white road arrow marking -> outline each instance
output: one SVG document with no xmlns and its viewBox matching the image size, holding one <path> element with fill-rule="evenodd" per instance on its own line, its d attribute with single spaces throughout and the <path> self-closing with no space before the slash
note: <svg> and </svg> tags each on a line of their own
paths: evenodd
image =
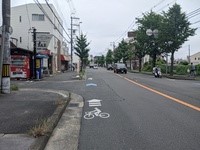
<svg viewBox="0 0 200 150">
<path fill-rule="evenodd" d="M 101 101 L 103 100 L 93 99 L 92 100 L 88 100 L 89 103 L 89 107 L 94 107 L 101 106 Z"/>
</svg>

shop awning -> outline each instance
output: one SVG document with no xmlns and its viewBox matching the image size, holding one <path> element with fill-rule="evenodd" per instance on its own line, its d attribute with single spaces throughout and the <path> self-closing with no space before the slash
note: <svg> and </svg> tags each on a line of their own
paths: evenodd
<svg viewBox="0 0 200 150">
<path fill-rule="evenodd" d="M 71 60 L 70 57 L 71 56 L 61 55 L 61 61 L 70 61 Z"/>
</svg>

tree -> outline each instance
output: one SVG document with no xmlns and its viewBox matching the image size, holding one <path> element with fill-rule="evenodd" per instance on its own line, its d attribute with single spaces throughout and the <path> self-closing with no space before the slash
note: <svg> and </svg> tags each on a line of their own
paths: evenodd
<svg viewBox="0 0 200 150">
<path fill-rule="evenodd" d="M 88 47 L 90 43 L 87 42 L 86 35 L 82 35 L 82 33 L 79 38 L 77 35 L 76 40 L 76 44 L 74 48 L 76 52 L 74 53 L 80 58 L 81 62 L 81 67 L 80 71 L 82 71 L 86 64 L 88 60 L 89 53 L 89 49 L 86 47 Z"/>
<path fill-rule="evenodd" d="M 124 39 L 119 43 L 118 47 L 114 50 L 114 61 L 117 62 L 121 61 L 122 59 L 122 62 L 126 64 L 126 62 L 130 57 L 131 52 L 130 54 L 131 47 L 130 44 L 124 41 Z"/>
<path fill-rule="evenodd" d="M 180 5 L 176 4 L 175 4 L 166 12 L 164 12 L 164 18 L 165 16 L 163 27 L 162 40 L 166 42 L 171 41 L 172 44 L 168 45 L 168 50 L 167 52 L 171 53 L 171 60 L 170 75 L 173 75 L 173 71 L 174 55 L 175 51 L 177 51 L 185 41 L 187 41 L 189 36 L 193 36 L 195 34 L 195 30 L 197 29 L 193 29 L 189 27 L 191 24 L 188 20 L 185 13 L 181 12 L 181 8 Z"/>
<path fill-rule="evenodd" d="M 113 54 L 112 50 L 109 49 L 106 55 L 105 62 L 106 60 L 106 65 L 114 63 L 113 62 Z"/>
<path fill-rule="evenodd" d="M 105 56 L 103 54 L 100 58 L 100 59 L 99 63 L 101 67 L 103 67 L 105 63 Z"/>
<path fill-rule="evenodd" d="M 161 15 L 151 11 L 150 13 L 144 15 L 143 18 L 137 18 L 137 23 L 139 24 L 138 28 L 142 37 L 143 44 L 140 43 L 140 47 L 146 43 L 145 48 L 146 46 L 146 53 L 150 55 L 151 56 L 153 60 L 152 61 L 152 67 L 155 67 L 157 55 L 160 55 L 162 52 L 160 48 L 161 44 L 160 38 L 159 40 L 160 35 L 159 33 L 163 31 L 160 30 L 162 29 L 162 25 L 164 17 Z M 156 28 L 159 31 L 158 36 L 157 36 L 154 34 L 153 34 L 150 36 L 149 37 L 146 33 L 147 29 L 151 29 L 154 32 Z"/>
<path fill-rule="evenodd" d="M 135 48 L 134 52 L 137 57 L 139 60 L 139 72 L 141 72 L 142 62 L 142 58 L 145 56 L 147 48 L 147 44 L 145 43 L 146 33 L 142 30 L 139 28 L 136 32 L 136 39 L 134 43 L 133 42 L 133 46 L 135 46 Z"/>
</svg>

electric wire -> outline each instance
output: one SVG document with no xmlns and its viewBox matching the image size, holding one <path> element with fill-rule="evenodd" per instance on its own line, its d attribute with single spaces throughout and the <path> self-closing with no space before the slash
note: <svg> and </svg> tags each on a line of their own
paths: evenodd
<svg viewBox="0 0 200 150">
<path fill-rule="evenodd" d="M 47 5 L 53 14 L 54 15 L 61 26 L 66 34 L 69 38 L 70 40 L 70 37 L 66 30 L 65 29 L 60 21 L 60 20 L 55 13 L 47 1 L 48 0 L 45 0 Z"/>
<path fill-rule="evenodd" d="M 57 28 L 55 24 L 51 19 L 42 6 L 38 0 L 34 0 L 34 1 L 40 9 L 51 23 L 54 27 L 65 40 L 69 43 L 70 43 L 69 40 L 67 40 L 64 36 L 62 32 L 61 34 L 61 31 Z"/>
<path fill-rule="evenodd" d="M 136 22 L 134 21 L 132 21 L 130 25 L 128 27 L 123 33 L 124 34 L 122 34 L 115 40 L 113 41 L 116 42 L 127 34 L 128 31 L 135 26 Z M 150 10 L 145 12 L 145 13 L 150 11 L 158 6 L 164 2 L 166 0 L 162 0 L 157 3 L 157 4 L 150 8 Z M 168 4 L 166 5 L 168 6 L 173 2 L 173 3 L 177 0 L 174 0 Z M 142 14 L 138 16 L 135 18 L 140 18 L 138 17 L 142 16 Z"/>
</svg>

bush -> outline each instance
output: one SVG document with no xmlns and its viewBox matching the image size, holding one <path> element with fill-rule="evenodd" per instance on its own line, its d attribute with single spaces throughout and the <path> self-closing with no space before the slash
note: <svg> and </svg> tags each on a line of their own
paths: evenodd
<svg viewBox="0 0 200 150">
<path fill-rule="evenodd" d="M 178 75 L 182 75 L 189 74 L 187 73 L 188 67 L 189 66 L 181 65 L 177 65 L 176 68 L 176 74 Z"/>
<path fill-rule="evenodd" d="M 184 60 L 179 63 L 181 65 L 186 65 L 187 66 L 189 64 L 188 61 Z"/>
<path fill-rule="evenodd" d="M 145 63 L 142 69 L 142 71 L 152 72 L 152 66 L 147 63 Z"/>
<path fill-rule="evenodd" d="M 195 66 L 196 70 L 196 74 L 199 75 L 200 75 L 200 64 L 199 64 Z"/>
</svg>

